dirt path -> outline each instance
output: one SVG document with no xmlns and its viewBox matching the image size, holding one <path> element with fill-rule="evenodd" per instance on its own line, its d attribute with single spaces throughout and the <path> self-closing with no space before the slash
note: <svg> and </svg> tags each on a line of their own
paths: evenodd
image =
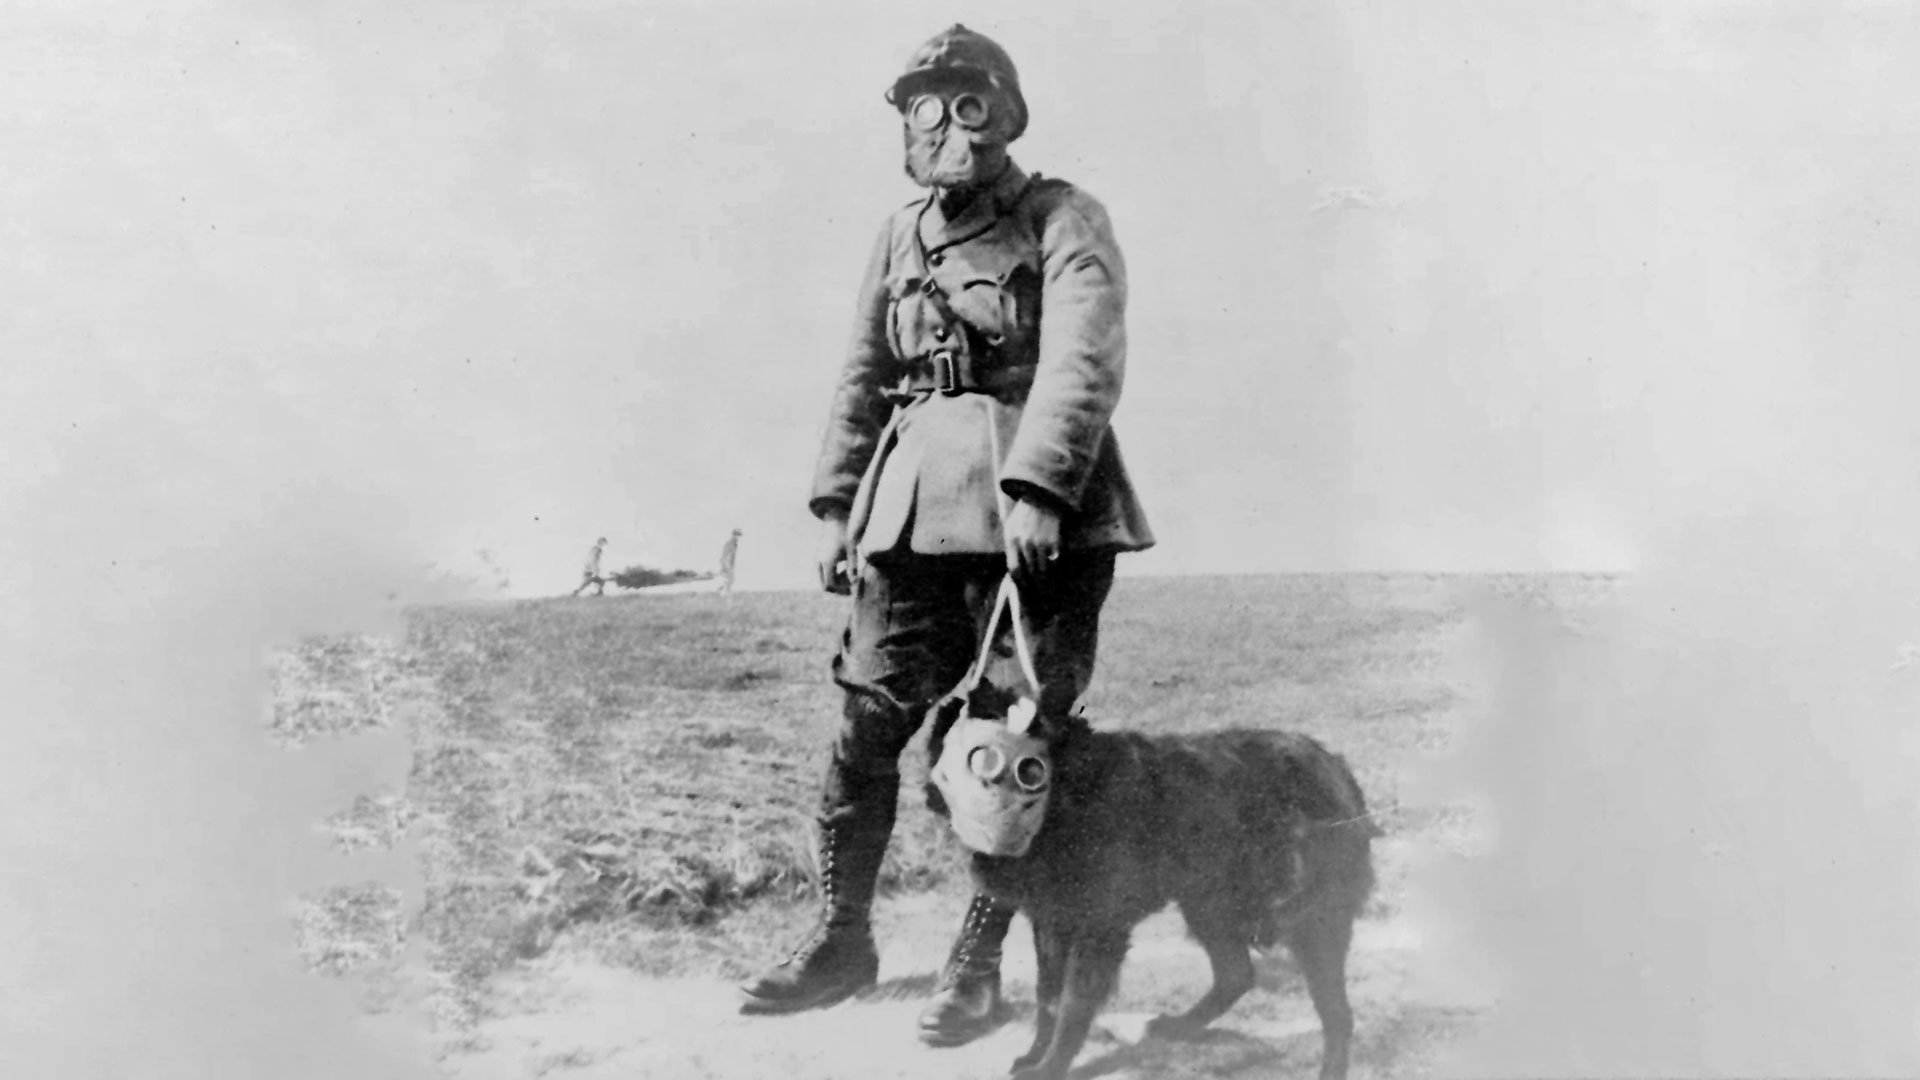
<svg viewBox="0 0 1920 1080">
<path fill-rule="evenodd" d="M 502 979 L 503 1015 L 481 1023 L 468 1047 L 448 1055 L 441 1068 L 457 1080 L 503 1080 L 555 1076 L 584 1080 L 663 1076 L 727 1080 L 877 1080 L 907 1076 L 932 1080 L 983 1080 L 1002 1076 L 1030 1038 L 1033 961 L 1025 921 L 1016 922 L 1004 968 L 1008 991 L 1021 1013 L 1012 1023 L 971 1045 L 938 1051 L 924 1047 L 914 1038 L 914 1023 L 942 958 L 955 904 L 946 897 L 918 897 L 890 903 L 877 914 L 883 950 L 881 985 L 869 994 L 831 1009 L 792 1017 L 740 1017 L 733 986 L 709 979 L 655 979 L 559 951 Z M 1142 1042 L 1143 1025 L 1157 1012 L 1189 1003 L 1208 983 L 1202 951 L 1185 939 L 1177 914 L 1163 913 L 1140 927 L 1117 995 L 1076 1064 L 1073 1077 L 1156 1078 L 1312 1075 L 1319 1055 L 1319 1029 L 1298 978 L 1286 959 L 1263 959 L 1259 985 L 1199 1043 Z M 1351 961 L 1350 987 L 1359 1021 L 1354 1078 L 1420 1075 L 1447 1041 L 1465 1030 L 1482 1004 L 1416 988 L 1412 962 L 1421 941 L 1405 920 L 1362 921 Z"/>
</svg>

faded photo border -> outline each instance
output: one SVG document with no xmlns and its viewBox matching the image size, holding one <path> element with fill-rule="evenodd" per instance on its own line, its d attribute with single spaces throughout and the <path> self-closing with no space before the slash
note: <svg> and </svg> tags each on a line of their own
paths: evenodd
<svg viewBox="0 0 1920 1080">
<path fill-rule="evenodd" d="M 1489 991 L 1501 1002 L 1440 1068 L 1453 1076 L 1912 1076 L 1920 1066 L 1920 439 L 1920 306 L 1920 12 L 1902 4 L 1468 4 L 1121 4 L 1097 14 L 991 2 L 957 16 L 1008 44 L 1045 119 L 1015 153 L 1106 198 L 1132 270 L 1127 455 L 1163 543 L 1128 574 L 1609 571 L 1622 586 L 1576 634 L 1508 596 L 1478 593 L 1458 665 L 1485 698 L 1419 785 L 1484 808 L 1488 849 L 1422 863 L 1416 916 L 1432 936 L 1417 979 Z M 807 587 L 806 476 L 871 230 L 911 194 L 879 93 L 910 47 L 957 17 L 932 5 L 211 3 L 19 4 L 1 13 L 0 374 L 0 837 L 0 1074 L 84 1077 L 431 1077 L 426 1018 L 405 1007 L 368 1019 L 357 986 L 316 977 L 297 949 L 298 896 L 347 877 L 418 892 L 407 846 L 343 857 L 314 826 L 364 793 L 405 782 L 409 751 L 395 729 L 289 748 L 271 736 L 274 655 L 308 635 L 393 635 L 407 604 L 563 595 L 592 536 L 616 531 L 617 560 L 704 567 L 729 527 L 744 526 L 743 590 Z"/>
</svg>

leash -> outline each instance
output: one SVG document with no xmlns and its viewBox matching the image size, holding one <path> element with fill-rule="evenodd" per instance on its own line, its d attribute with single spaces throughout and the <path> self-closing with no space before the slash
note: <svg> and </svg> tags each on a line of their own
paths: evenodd
<svg viewBox="0 0 1920 1080">
<path fill-rule="evenodd" d="M 979 656 L 957 690 L 963 694 L 972 691 L 984 677 L 986 667 L 994 653 L 993 647 L 998 635 L 999 624 L 1003 615 L 1011 614 L 1016 656 L 1023 674 L 1037 695 L 1040 684 L 1033 661 L 1018 589 L 1010 575 L 1003 578 L 992 613 L 989 617 Z M 1024 722 L 1015 731 L 1024 729 Z"/>
<path fill-rule="evenodd" d="M 979 655 L 957 690 L 962 695 L 969 693 L 979 684 L 991 659 L 1003 616 L 1011 617 L 1016 658 L 1037 702 L 1041 684 L 1032 655 L 1024 608 L 1012 572 L 1008 571 L 1002 578 L 992 611 L 987 621 Z M 990 453 L 994 471 L 994 486 L 1003 532 L 1013 504 L 999 484 L 1001 453 L 998 426 L 998 402 L 990 397 L 983 397 Z M 1008 727 L 1016 734 L 1023 733 L 1034 718 L 1034 712 L 1016 707 L 1008 716 Z"/>
<path fill-rule="evenodd" d="M 965 696 L 978 686 L 993 655 L 1002 617 L 1011 618 L 1017 660 L 1037 702 L 1041 686 L 1033 658 L 1024 606 L 1010 570 L 1002 577 L 992 612 L 987 621 L 979 654 L 955 693 Z M 967 338 L 965 355 L 971 357 L 976 348 L 974 327 L 952 310 L 948 295 L 931 270 L 931 254 L 920 225 L 936 200 L 931 192 L 915 218 L 912 233 L 922 279 L 922 292 L 943 321 L 953 325 Z M 982 394 L 996 501 L 1000 517 L 1004 553 L 1005 527 L 1012 509 L 1012 501 L 999 484 L 1002 459 L 999 430 L 999 400 L 991 394 Z M 971 233 L 940 246 L 955 247 L 994 230 L 1007 215 L 1022 205 L 1040 177 L 1032 173 L 1006 206 L 996 206 L 993 216 Z M 1038 709 L 1016 706 L 1008 713 L 1008 727 L 1016 734 L 1025 732 Z M 993 198 L 991 190 L 979 197 Z"/>
</svg>

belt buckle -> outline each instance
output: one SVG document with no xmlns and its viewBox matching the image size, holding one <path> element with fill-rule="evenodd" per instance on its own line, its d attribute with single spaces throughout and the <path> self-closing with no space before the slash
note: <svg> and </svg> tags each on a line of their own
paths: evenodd
<svg viewBox="0 0 1920 1080">
<path fill-rule="evenodd" d="M 947 350 L 933 352 L 929 358 L 933 369 L 933 379 L 934 389 L 943 394 L 951 395 L 957 392 L 953 354 Z"/>
</svg>

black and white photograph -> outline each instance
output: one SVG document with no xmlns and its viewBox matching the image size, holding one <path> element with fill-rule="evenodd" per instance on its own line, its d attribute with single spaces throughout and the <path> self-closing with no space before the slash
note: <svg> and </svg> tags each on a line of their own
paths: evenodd
<svg viewBox="0 0 1920 1080">
<path fill-rule="evenodd" d="M 897 1080 L 1920 1077 L 1920 6 L 1790 0 L 1120 2 L 1099 6 L 711 0 L 16 0 L 0 7 L 0 988 L 0 1076 L 106 1080 Z"/>
</svg>

